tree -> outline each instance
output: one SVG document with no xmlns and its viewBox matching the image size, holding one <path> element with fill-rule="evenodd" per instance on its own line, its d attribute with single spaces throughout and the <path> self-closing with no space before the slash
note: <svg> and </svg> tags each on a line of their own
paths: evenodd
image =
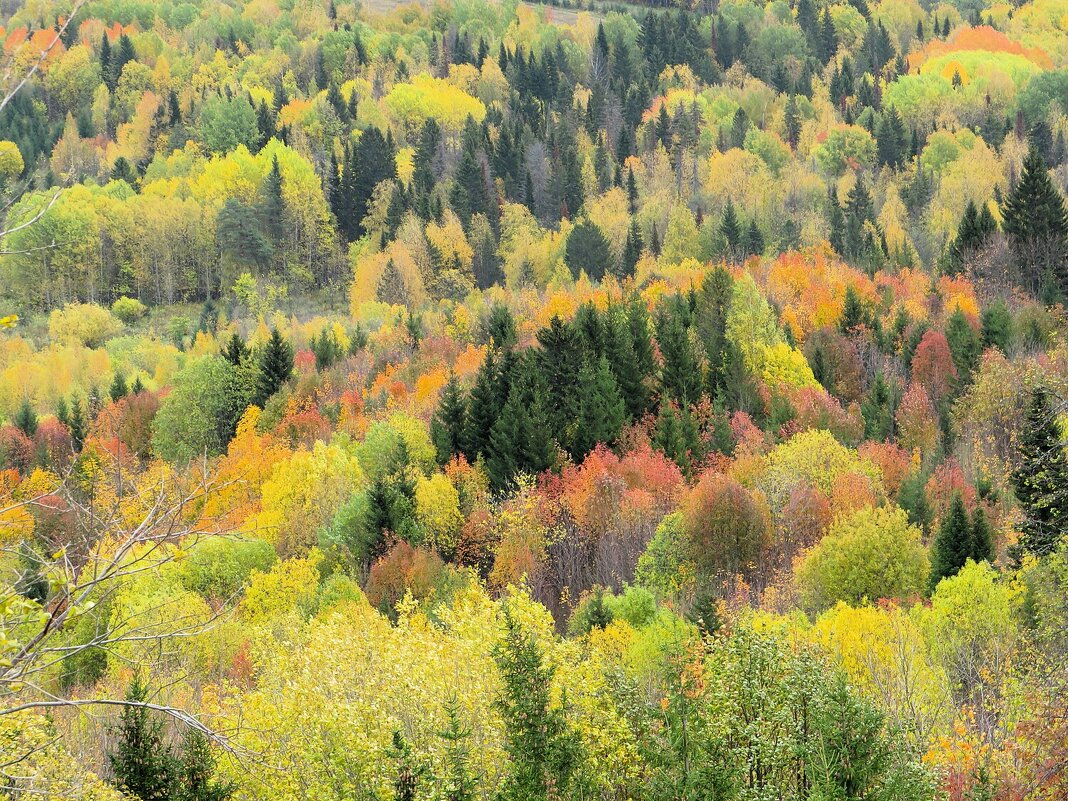
<svg viewBox="0 0 1068 801">
<path fill-rule="evenodd" d="M 33 439 L 38 429 L 38 418 L 35 410 L 28 397 L 24 397 L 12 420 L 14 426 L 29 438 Z"/>
<path fill-rule="evenodd" d="M 697 402 L 701 395 L 701 374 L 690 336 L 689 328 L 685 324 L 677 307 L 661 310 L 657 328 L 657 339 L 663 361 L 660 373 L 661 397 L 676 401 L 682 409 L 688 409 L 690 405 Z"/>
<path fill-rule="evenodd" d="M 808 552 L 795 571 L 804 606 L 814 611 L 822 611 L 841 601 L 854 604 L 886 598 L 902 599 L 921 594 L 927 586 L 929 566 L 928 555 L 922 543 L 920 530 L 909 523 L 905 512 L 897 507 L 863 508 L 837 519 L 826 536 Z"/>
<path fill-rule="evenodd" d="M 586 364 L 580 372 L 576 389 L 579 396 L 579 412 L 574 441 L 573 455 L 577 458 L 585 456 L 599 444 L 613 445 L 621 432 L 626 418 L 626 408 L 607 359 L 603 356 L 594 362 Z"/>
<path fill-rule="evenodd" d="M 363 223 L 375 188 L 380 182 L 396 178 L 395 152 L 391 136 L 388 140 L 377 127 L 372 126 L 363 132 L 356 146 L 351 149 L 350 157 L 346 162 L 338 192 L 340 198 L 336 211 L 339 228 L 351 242 L 367 233 Z"/>
<path fill-rule="evenodd" d="M 261 406 L 290 380 L 293 374 L 294 356 L 291 344 L 280 333 L 278 329 L 274 328 L 268 341 L 258 359 L 259 370 L 257 392 L 254 401 L 257 405 Z"/>
<path fill-rule="evenodd" d="M 464 452 L 464 445 L 467 441 L 467 406 L 455 376 L 451 376 L 442 391 L 440 400 L 430 423 L 430 434 L 436 450 L 438 462 L 443 465 L 455 456 Z"/>
<path fill-rule="evenodd" d="M 504 685 L 496 703 L 505 727 L 505 748 L 511 760 L 499 792 L 502 801 L 547 801 L 569 797 L 581 763 L 581 741 L 568 724 L 566 695 L 560 706 L 552 704 L 551 691 L 555 670 L 547 664 L 536 637 L 517 620 L 509 606 L 504 605 L 504 635 L 494 650 L 494 657 Z"/>
<path fill-rule="evenodd" d="M 732 200 L 728 197 L 720 228 L 720 232 L 726 243 L 729 258 L 735 259 L 740 252 L 742 240 L 741 226 L 736 213 Z"/>
<path fill-rule="evenodd" d="M 683 530 L 692 559 L 706 578 L 726 578 L 750 574 L 757 566 L 771 540 L 771 518 L 766 502 L 752 494 L 733 479 L 720 473 L 710 471 L 703 474 L 697 484 L 684 499 L 681 506 Z"/>
<path fill-rule="evenodd" d="M 129 393 L 129 389 L 125 377 L 122 372 L 116 372 L 109 391 L 109 396 L 113 402 L 117 402 Z"/>
<path fill-rule="evenodd" d="M 574 227 L 568 237 L 566 246 L 565 257 L 568 266 L 576 279 L 583 270 L 593 280 L 601 280 L 607 271 L 611 269 L 614 262 L 609 242 L 603 231 L 594 223 L 588 220 L 583 220 Z"/>
<path fill-rule="evenodd" d="M 1013 489 L 1025 515 L 1016 552 L 1017 558 L 1027 553 L 1043 556 L 1053 552 L 1068 527 L 1068 466 L 1056 409 L 1047 388 L 1039 386 L 1032 390 L 1018 445 L 1019 464 L 1012 474 Z"/>
<path fill-rule="evenodd" d="M 444 760 L 444 774 L 440 780 L 442 797 L 442 801 L 475 801 L 477 790 L 477 784 L 471 772 L 469 749 L 465 743 L 470 736 L 470 729 L 462 724 L 459 705 L 455 697 L 445 701 L 444 708 L 447 720 L 446 726 L 437 736 L 446 742 L 446 752 Z"/>
<path fill-rule="evenodd" d="M 955 575 L 964 565 L 968 558 L 972 558 L 972 530 L 961 493 L 957 492 L 954 497 L 949 509 L 943 516 L 939 529 L 932 544 L 931 559 L 930 587 L 932 591 L 943 578 Z"/>
<path fill-rule="evenodd" d="M 238 333 L 234 332 L 222 350 L 222 355 L 228 362 L 236 367 L 240 365 L 249 353 L 246 343 Z"/>
<path fill-rule="evenodd" d="M 236 367 L 216 354 L 192 360 L 174 376 L 172 388 L 153 420 L 152 449 L 158 456 L 173 461 L 182 461 L 222 452 L 235 432 L 238 421 L 257 394 L 257 376 L 253 365 Z"/>
<path fill-rule="evenodd" d="M 1068 221 L 1063 200 L 1050 179 L 1045 162 L 1037 149 L 1031 148 L 1024 161 L 1023 172 L 1019 181 L 1012 189 L 1002 205 L 1002 227 L 1008 237 L 1011 250 L 1024 279 L 1033 290 L 1043 288 L 1064 291 L 1068 288 L 1065 254 L 1068 249 Z"/>
<path fill-rule="evenodd" d="M 186 736 L 180 760 L 180 783 L 173 797 L 176 801 L 229 801 L 234 791 L 233 785 L 225 782 L 217 782 L 213 780 L 216 764 L 208 738 L 201 732 L 193 730 Z"/>
<path fill-rule="evenodd" d="M 148 688 L 139 674 L 135 674 L 125 697 L 127 704 L 121 709 L 115 750 L 108 755 L 116 784 L 125 792 L 143 801 L 167 801 L 171 800 L 177 765 L 170 748 L 164 740 L 163 721 L 155 716 L 144 704 L 148 698 Z"/>
</svg>

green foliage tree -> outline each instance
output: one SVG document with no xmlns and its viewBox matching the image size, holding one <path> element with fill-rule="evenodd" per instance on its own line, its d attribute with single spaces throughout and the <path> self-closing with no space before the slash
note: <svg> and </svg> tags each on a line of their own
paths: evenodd
<svg viewBox="0 0 1068 801">
<path fill-rule="evenodd" d="M 259 355 L 257 393 L 254 398 L 255 404 L 261 406 L 287 383 L 293 375 L 294 357 L 292 346 L 280 333 L 278 329 L 274 328 L 268 341 Z"/>
<path fill-rule="evenodd" d="M 164 738 L 163 723 L 148 707 L 148 687 L 138 673 L 132 680 L 127 691 L 116 732 L 116 746 L 108 756 L 115 782 L 122 791 L 142 801 L 168 801 L 172 798 L 176 775 L 178 771 L 176 761 Z"/>
<path fill-rule="evenodd" d="M 1024 514 L 1016 556 L 1028 553 L 1043 556 L 1052 552 L 1065 533 L 1068 522 L 1068 494 L 1063 489 L 1068 486 L 1068 464 L 1063 445 L 1063 439 L 1057 417 L 1057 412 L 1048 389 L 1038 386 L 1031 393 L 1018 444 L 1019 464 L 1012 474 L 1013 487 Z"/>
<path fill-rule="evenodd" d="M 1023 280 L 1032 289 L 1057 289 L 1063 292 L 1068 286 L 1068 273 L 1065 268 L 1065 254 L 1068 249 L 1068 221 L 1063 200 L 1050 179 L 1045 162 L 1037 149 L 1032 148 L 1025 159 L 1021 178 L 1002 203 L 1002 227 L 1008 237 L 1010 246 Z"/>
<path fill-rule="evenodd" d="M 546 661 L 534 634 L 526 630 L 506 604 L 503 617 L 504 633 L 493 653 L 503 684 L 497 705 L 505 726 L 505 748 L 511 761 L 499 791 L 502 801 L 545 801 L 569 797 L 578 784 L 582 758 L 581 741 L 567 721 L 568 706 L 566 695 L 558 705 L 552 700 L 552 687 L 555 670 Z"/>
</svg>

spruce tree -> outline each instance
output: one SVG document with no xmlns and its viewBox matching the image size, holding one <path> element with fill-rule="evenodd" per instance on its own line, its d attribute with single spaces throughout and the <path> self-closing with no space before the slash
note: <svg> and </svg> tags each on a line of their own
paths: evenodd
<svg viewBox="0 0 1068 801">
<path fill-rule="evenodd" d="M 978 563 L 984 561 L 993 562 L 995 558 L 995 550 L 994 533 L 989 521 L 982 507 L 978 506 L 975 511 L 972 518 L 970 546 L 969 557 Z"/>
<path fill-rule="evenodd" d="M 676 401 L 681 408 L 686 409 L 699 400 L 701 393 L 701 375 L 690 337 L 689 329 L 685 326 L 677 310 L 663 310 L 657 324 L 657 339 L 663 360 L 660 375 L 661 397 Z"/>
<path fill-rule="evenodd" d="M 637 221 L 632 219 L 628 232 L 621 259 L 621 264 L 618 277 L 625 279 L 634 277 L 643 246 L 642 236 Z"/>
<path fill-rule="evenodd" d="M 982 350 L 982 346 L 979 332 L 974 329 L 959 306 L 950 317 L 947 323 L 945 332 L 954 364 L 958 374 L 958 388 L 963 389 L 971 383 L 973 375 L 978 368 Z"/>
<path fill-rule="evenodd" d="M 285 234 L 285 206 L 282 194 L 282 177 L 277 156 L 272 159 L 272 166 L 264 180 L 261 190 L 261 199 L 260 212 L 266 233 L 273 245 L 277 246 L 282 242 Z"/>
<path fill-rule="evenodd" d="M 180 783 L 174 797 L 176 801 L 228 801 L 234 793 L 234 786 L 228 783 L 214 781 L 216 761 L 207 738 L 200 731 L 192 731 L 186 736 L 180 760 Z"/>
<path fill-rule="evenodd" d="M 535 636 L 524 629 L 506 604 L 504 611 L 504 636 L 493 652 L 504 685 L 496 704 L 505 727 L 505 749 L 510 758 L 508 771 L 499 789 L 500 801 L 546 801 L 571 798 L 582 758 L 581 740 L 568 724 L 566 695 L 562 705 L 554 705 L 551 700 L 554 668 L 547 664 Z"/>
<path fill-rule="evenodd" d="M 438 732 L 438 737 L 445 741 L 444 773 L 440 781 L 441 801 L 475 801 L 477 794 L 477 782 L 472 774 L 470 754 L 467 741 L 470 737 L 470 729 L 463 725 L 460 716 L 460 705 L 454 696 L 443 704 L 447 722 L 444 729 Z"/>
<path fill-rule="evenodd" d="M 1020 180 L 1012 189 L 1002 206 L 1002 228 L 1008 237 L 1011 251 L 1023 277 L 1033 289 L 1056 287 L 1062 291 L 1068 290 L 1068 273 L 1065 262 L 1065 254 L 1068 247 L 1068 221 L 1063 200 L 1050 178 L 1045 162 L 1037 149 L 1032 147 L 1025 159 Z"/>
<path fill-rule="evenodd" d="M 972 530 L 962 497 L 958 491 L 954 496 L 948 511 L 944 514 L 932 545 L 931 553 L 930 588 L 932 592 L 941 580 L 956 575 L 968 559 L 972 557 Z"/>
<path fill-rule="evenodd" d="M 78 453 L 82 450 L 87 434 L 87 423 L 80 399 L 73 399 L 69 417 L 69 427 L 73 450 Z"/>
<path fill-rule="evenodd" d="M 612 266 L 613 260 L 610 243 L 602 230 L 591 221 L 583 220 L 574 227 L 568 236 L 565 248 L 565 260 L 573 276 L 577 278 L 582 271 L 592 280 L 599 281 Z"/>
<path fill-rule="evenodd" d="M 733 280 L 729 272 L 721 266 L 706 274 L 697 296 L 697 306 L 695 316 L 695 328 L 704 350 L 706 369 L 706 388 L 711 397 L 722 400 L 725 394 L 725 349 L 727 344 L 726 321 L 730 306 L 733 286 Z"/>
<path fill-rule="evenodd" d="M 105 32 L 102 36 L 100 51 L 100 58 L 101 76 L 105 84 L 110 91 L 114 91 L 116 78 L 114 72 L 113 55 L 108 34 Z"/>
<path fill-rule="evenodd" d="M 1027 553 L 1044 556 L 1052 552 L 1068 529 L 1068 462 L 1065 455 L 1057 413 L 1048 390 L 1037 386 L 1031 393 L 1027 413 L 1020 434 L 1018 446 L 1019 465 L 1012 474 L 1013 487 L 1024 514 L 1020 537 L 1014 555 L 1018 558 Z"/>
<path fill-rule="evenodd" d="M 126 396 L 129 392 L 125 377 L 122 372 L 116 372 L 112 383 L 109 390 L 109 395 L 112 401 L 116 402 Z"/>
<path fill-rule="evenodd" d="M 444 465 L 455 456 L 462 453 L 467 439 L 467 412 L 466 403 L 455 376 L 451 376 L 442 391 L 441 397 L 430 424 L 431 439 L 436 449 L 439 464 Z"/>
<path fill-rule="evenodd" d="M 24 397 L 12 420 L 14 426 L 29 438 L 33 438 L 37 432 L 38 426 L 38 417 L 35 410 L 28 397 Z"/>
<path fill-rule="evenodd" d="M 172 800 L 177 766 L 173 755 L 163 736 L 163 722 L 155 717 L 152 711 L 144 706 L 148 697 L 148 687 L 138 673 L 132 680 L 125 697 L 127 705 L 123 706 L 116 732 L 117 738 L 115 750 L 108 755 L 116 785 L 125 793 L 143 801 L 168 801 Z"/>
<path fill-rule="evenodd" d="M 255 401 L 256 405 L 261 406 L 287 383 L 292 376 L 294 365 L 294 356 L 291 344 L 274 328 L 268 341 L 259 357 L 258 363 L 259 371 L 257 392 Z"/>
<path fill-rule="evenodd" d="M 606 358 L 602 357 L 594 363 L 589 363 L 580 371 L 577 389 L 579 397 L 578 423 L 574 439 L 574 450 L 572 454 L 577 460 L 592 451 L 597 444 L 614 445 L 626 421 L 626 407 Z"/>
<path fill-rule="evenodd" d="M 248 354 L 248 349 L 245 342 L 237 332 L 234 332 L 224 347 L 221 355 L 230 363 L 235 366 L 239 366 Z"/>
<path fill-rule="evenodd" d="M 758 256 L 763 254 L 764 248 L 764 239 L 755 221 L 751 221 L 745 235 L 743 243 L 743 250 L 746 256 Z"/>
<path fill-rule="evenodd" d="M 720 228 L 720 232 L 725 241 L 728 252 L 728 257 L 733 260 L 740 254 L 742 239 L 741 228 L 732 200 L 728 198 Z"/>
</svg>

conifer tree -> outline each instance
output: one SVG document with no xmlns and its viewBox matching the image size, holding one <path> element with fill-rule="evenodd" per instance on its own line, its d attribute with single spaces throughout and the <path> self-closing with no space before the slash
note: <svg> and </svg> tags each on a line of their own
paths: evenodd
<svg viewBox="0 0 1068 801">
<path fill-rule="evenodd" d="M 467 436 L 466 428 L 467 418 L 466 403 L 455 376 L 451 376 L 442 391 L 440 400 L 431 421 L 430 428 L 431 438 L 436 449 L 438 462 L 443 465 L 455 456 L 463 452 Z"/>
<path fill-rule="evenodd" d="M 764 250 L 764 239 L 755 221 L 751 221 L 745 235 L 743 245 L 743 251 L 748 256 L 758 256 L 762 254 Z"/>
<path fill-rule="evenodd" d="M 610 244 L 603 231 L 591 221 L 583 220 L 574 227 L 568 236 L 565 249 L 565 260 L 573 276 L 578 277 L 583 270 L 591 280 L 601 280 L 613 262 Z"/>
<path fill-rule="evenodd" d="M 37 431 L 38 427 L 38 417 L 35 410 L 28 397 L 24 397 L 12 420 L 14 426 L 29 438 L 33 438 Z"/>
<path fill-rule="evenodd" d="M 132 680 L 125 697 L 126 704 L 120 714 L 115 749 L 108 756 L 116 785 L 125 793 L 143 801 L 171 801 L 177 768 L 174 757 L 163 736 L 163 722 L 155 718 L 151 710 L 145 707 L 148 696 L 148 688 L 138 673 Z"/>
<path fill-rule="evenodd" d="M 272 159 L 272 166 L 264 180 L 261 191 L 262 195 L 260 210 L 265 230 L 271 242 L 276 246 L 282 242 L 285 234 L 285 206 L 282 194 L 282 177 L 277 156 Z"/>
<path fill-rule="evenodd" d="M 701 376 L 688 329 L 676 310 L 663 310 L 657 326 L 657 339 L 663 361 L 660 374 L 661 397 L 675 401 L 682 409 L 688 409 L 690 405 L 698 401 L 701 394 Z"/>
<path fill-rule="evenodd" d="M 1037 387 L 1032 390 L 1027 412 L 1018 443 L 1019 464 L 1012 474 L 1013 488 L 1025 515 L 1015 555 L 1018 559 L 1027 552 L 1041 557 L 1052 552 L 1068 529 L 1068 466 L 1057 416 L 1049 391 L 1043 387 Z"/>
<path fill-rule="evenodd" d="M 947 322 L 945 334 L 958 376 L 958 388 L 963 389 L 971 383 L 974 372 L 978 369 L 982 350 L 980 335 L 973 327 L 962 310 L 958 306 Z"/>
<path fill-rule="evenodd" d="M 175 801 L 228 801 L 233 794 L 234 786 L 228 783 L 214 781 L 216 762 L 207 739 L 200 731 L 192 731 L 186 736 L 180 760 L 180 784 L 175 795 Z"/>
<path fill-rule="evenodd" d="M 741 250 L 742 238 L 741 228 L 732 200 L 728 198 L 720 228 L 720 232 L 726 243 L 729 258 L 736 259 Z"/>
<path fill-rule="evenodd" d="M 235 366 L 239 366 L 248 354 L 248 349 L 245 342 L 237 332 L 234 332 L 224 347 L 221 355 L 231 364 Z"/>
<path fill-rule="evenodd" d="M 82 403 L 80 399 L 73 399 L 69 417 L 69 427 L 72 444 L 75 452 L 80 452 L 84 445 L 85 439 L 87 435 L 87 423 L 83 409 Z"/>
<path fill-rule="evenodd" d="M 274 328 L 268 341 L 260 355 L 258 362 L 259 370 L 257 393 L 255 401 L 256 405 L 261 406 L 287 383 L 292 376 L 294 365 L 294 356 L 291 344 Z"/>
<path fill-rule="evenodd" d="M 620 278 L 630 278 L 634 277 L 637 265 L 640 258 L 643 245 L 642 237 L 636 220 L 632 219 L 624 246 L 619 273 Z"/>
<path fill-rule="evenodd" d="M 376 294 L 379 301 L 392 305 L 408 306 L 408 294 L 406 284 L 393 259 L 389 258 L 378 283 Z"/>
<path fill-rule="evenodd" d="M 1056 288 L 1062 291 L 1068 289 L 1068 271 L 1065 264 L 1065 254 L 1068 247 L 1068 221 L 1063 200 L 1050 179 L 1045 162 L 1037 149 L 1032 147 L 1025 159 L 1020 180 L 1012 189 L 1002 206 L 1002 227 L 1008 237 L 1011 250 L 1019 269 L 1032 288 Z"/>
<path fill-rule="evenodd" d="M 505 748 L 510 758 L 509 769 L 499 790 L 500 801 L 547 801 L 572 797 L 582 756 L 580 739 L 568 724 L 566 695 L 561 706 L 553 705 L 551 697 L 554 668 L 547 664 L 534 635 L 526 631 L 506 605 L 504 609 L 504 636 L 493 652 L 504 687 L 496 704 L 505 726 Z"/>
<path fill-rule="evenodd" d="M 993 562 L 995 558 L 995 550 L 994 533 L 989 521 L 982 507 L 978 505 L 972 517 L 970 548 L 969 556 L 976 562 L 988 561 Z"/>
<path fill-rule="evenodd" d="M 785 119 L 784 123 L 787 136 L 787 140 L 791 148 L 796 150 L 798 145 L 801 131 L 801 123 L 795 94 L 791 94 L 788 99 L 785 111 Z M 810 0 L 802 0 L 802 2 L 807 4 L 811 9 L 811 4 Z M 799 2 L 799 11 L 801 5 Z"/>
<path fill-rule="evenodd" d="M 438 737 L 445 741 L 444 773 L 440 788 L 442 801 L 475 801 L 477 792 L 477 783 L 471 769 L 470 752 L 466 742 L 470 737 L 470 729 L 463 725 L 460 716 L 460 705 L 454 696 L 447 700 L 443 705 L 447 720 L 446 727 L 438 733 Z"/>
<path fill-rule="evenodd" d="M 491 432 L 507 397 L 507 376 L 502 376 L 498 361 L 498 351 L 494 348 L 490 348 L 476 376 L 475 383 L 471 391 L 468 406 L 467 423 L 462 449 L 470 459 L 489 455 Z"/>
<path fill-rule="evenodd" d="M 116 402 L 126 396 L 129 392 L 125 377 L 122 372 L 116 372 L 112 383 L 109 390 L 109 395 L 112 401 Z"/>
<path fill-rule="evenodd" d="M 727 344 L 726 321 L 730 306 L 733 280 L 725 267 L 719 266 L 706 275 L 697 296 L 697 306 L 695 316 L 696 331 L 704 348 L 706 371 L 706 379 L 705 383 L 708 393 L 715 399 L 723 399 L 725 392 L 725 349 Z"/>
<path fill-rule="evenodd" d="M 572 454 L 577 460 L 592 451 L 597 444 L 614 445 L 626 420 L 626 407 L 606 358 L 602 356 L 594 363 L 587 363 L 580 372 L 577 388 L 579 399 L 579 412 Z"/>
<path fill-rule="evenodd" d="M 113 58 L 109 35 L 105 32 L 102 36 L 100 51 L 100 61 L 101 75 L 104 82 L 110 91 L 114 91 L 115 85 L 115 80 Z"/>
<path fill-rule="evenodd" d="M 968 559 L 972 557 L 972 531 L 967 511 L 959 491 L 955 495 L 948 511 L 944 514 L 932 545 L 930 577 L 929 582 L 932 593 L 941 580 L 956 575 Z"/>
</svg>

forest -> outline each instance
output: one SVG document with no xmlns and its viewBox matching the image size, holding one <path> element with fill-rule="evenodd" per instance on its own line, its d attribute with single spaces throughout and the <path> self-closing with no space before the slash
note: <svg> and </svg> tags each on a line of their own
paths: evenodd
<svg viewBox="0 0 1068 801">
<path fill-rule="evenodd" d="M 1065 801 L 1068 792 L 1068 0 L 422 0 L 0 0 L 0 798 L 58 801 Z"/>
</svg>

